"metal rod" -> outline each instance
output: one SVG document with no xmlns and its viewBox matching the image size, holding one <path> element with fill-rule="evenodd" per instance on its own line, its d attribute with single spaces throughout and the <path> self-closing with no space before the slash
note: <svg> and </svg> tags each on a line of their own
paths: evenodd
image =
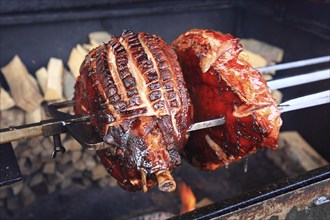
<svg viewBox="0 0 330 220">
<path fill-rule="evenodd" d="M 200 122 L 195 123 L 189 128 L 188 132 L 195 131 L 195 130 L 199 130 L 207 128 L 209 128 L 222 125 L 225 124 L 225 117 L 223 117 L 221 118 Z"/>
<path fill-rule="evenodd" d="M 55 119 L 45 120 L 38 123 L 28 124 L 20 126 L 7 128 L 3 129 L 0 129 L 0 144 L 7 143 L 13 141 L 41 136 L 50 136 L 61 133 L 66 132 L 64 129 L 65 126 L 71 124 L 85 122 L 89 121 L 90 118 L 87 116 L 81 116 L 83 117 L 69 115 L 71 118 L 64 120 L 59 120 Z M 60 104 L 62 103 L 57 103 Z"/>
<path fill-rule="evenodd" d="M 38 124 L 29 125 L 32 127 L 28 127 L 20 128 L 18 127 L 11 129 L 6 130 L 8 131 L 0 132 L 0 144 L 7 143 L 12 141 L 16 141 L 21 139 L 30 138 L 41 136 L 43 135 L 43 133 L 42 124 L 41 126 L 39 122 Z"/>
<path fill-rule="evenodd" d="M 308 95 L 294 99 L 288 101 L 283 103 L 279 106 L 281 110 L 282 113 L 290 111 L 294 111 L 294 110 L 307 108 L 311 107 L 325 104 L 330 103 L 330 90 L 326 90 L 328 91 L 325 91 L 309 95 Z"/>
<path fill-rule="evenodd" d="M 267 80 L 267 84 L 272 90 L 286 88 L 294 86 L 299 85 L 305 84 L 317 81 L 328 79 L 330 78 L 330 69 L 326 69 L 326 70 L 317 71 L 310 73 L 298 75 L 297 76 L 287 77 L 279 79 L 268 81 Z"/>
<path fill-rule="evenodd" d="M 265 72 L 281 70 L 289 69 L 294 68 L 300 67 L 317 64 L 323 63 L 330 62 L 330 56 L 323 56 L 321 57 L 308 59 L 297 61 L 280 64 L 274 65 L 275 66 L 270 66 L 259 68 L 257 69 L 261 72 Z"/>
<path fill-rule="evenodd" d="M 287 101 L 278 106 L 280 109 L 282 113 L 306 108 L 324 104 L 330 103 L 330 90 L 329 90 L 321 92 L 293 99 Z M 219 126 L 225 124 L 226 121 L 224 117 L 223 117 L 215 119 L 206 121 L 199 122 L 192 125 L 188 132 Z"/>
</svg>

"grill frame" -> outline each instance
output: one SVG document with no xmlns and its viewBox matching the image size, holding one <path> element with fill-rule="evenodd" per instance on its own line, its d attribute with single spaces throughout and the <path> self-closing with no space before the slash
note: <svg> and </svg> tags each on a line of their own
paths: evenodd
<svg viewBox="0 0 330 220">
<path fill-rule="evenodd" d="M 320 168 L 292 177 L 287 178 L 279 181 L 248 192 L 246 192 L 234 198 L 215 203 L 175 217 L 170 218 L 174 220 L 194 219 L 198 220 L 209 219 L 225 219 L 239 217 L 242 219 L 251 218 L 251 210 L 253 211 L 253 215 L 257 216 L 258 213 L 262 213 L 266 210 L 270 210 L 275 212 L 267 212 L 268 217 L 278 214 L 271 206 L 275 206 L 279 204 L 285 209 L 297 206 L 308 207 L 312 208 L 317 206 L 316 203 L 317 198 L 324 196 L 327 200 L 326 204 L 330 202 L 329 194 L 330 196 L 330 165 L 327 165 Z M 300 196 L 298 202 L 293 204 L 292 199 L 296 195 Z"/>
<path fill-rule="evenodd" d="M 326 22 L 330 16 L 323 13 L 330 5 L 316 1 L 303 1 L 296 8 L 290 3 L 270 1 L 261 4 L 257 1 L 209 1 L 187 1 L 181 3 L 145 0 L 117 1 L 101 1 L 89 2 L 83 1 L 79 3 L 72 1 L 62 5 L 48 1 L 42 3 L 38 1 L 30 2 L 14 1 L 6 6 L 1 0 L 0 23 L 1 32 L 0 39 L 1 66 L 5 65 L 15 53 L 22 54 L 23 62 L 27 64 L 28 69 L 33 72 L 41 66 L 45 66 L 50 55 L 54 55 L 66 60 L 72 47 L 77 43 L 84 42 L 87 33 L 98 29 L 104 29 L 117 34 L 124 25 L 135 27 L 134 31 L 146 31 L 159 34 L 169 42 L 189 28 L 195 28 L 197 24 L 202 28 L 211 28 L 231 33 L 236 36 L 245 37 L 253 37 L 269 43 L 285 48 L 284 62 L 321 56 L 330 54 L 330 48 L 325 46 L 329 41 L 329 26 Z M 226 216 L 237 213 L 239 209 L 247 209 L 252 205 L 272 199 L 288 193 L 293 193 L 307 186 L 313 186 L 329 179 L 329 165 L 299 176 L 283 180 L 271 186 L 267 186 L 252 192 L 245 193 L 241 196 L 233 200 L 220 202 L 177 217 L 177 219 L 206 218 Z M 298 113 L 288 113 L 283 116 L 284 125 L 283 130 L 297 129 L 328 161 L 330 157 L 327 136 L 330 130 L 329 125 L 329 118 L 323 118 L 330 110 L 329 105 L 303 110 Z M 171 20 L 164 23 L 164 27 L 158 27 L 161 22 L 147 25 L 137 23 L 153 18 L 157 20 L 170 17 L 185 18 L 181 13 L 187 15 L 209 16 L 210 20 L 216 18 L 225 20 L 224 24 L 217 24 L 213 20 L 206 24 L 207 20 L 196 23 L 196 21 L 181 23 L 171 29 Z M 324 81 L 307 86 L 285 89 L 285 100 L 330 88 L 329 83 Z M 295 70 L 279 72 L 277 76 L 282 77 L 288 74 L 296 74 L 318 70 L 329 66 L 329 63 Z M 31 38 L 37 28 L 42 29 L 41 38 L 36 40 Z M 75 31 L 68 34 L 52 34 L 51 32 L 59 32 L 73 27 Z M 313 13 L 313 20 L 309 17 L 303 18 L 301 14 L 308 15 L 311 10 L 320 12 L 318 16 Z M 24 47 L 24 42 L 19 42 L 25 34 L 29 45 Z M 47 45 L 43 52 L 39 49 L 26 52 L 34 47 L 41 47 Z M 277 37 L 269 37 L 272 32 L 284 32 Z M 8 88 L 1 73 L 0 81 L 3 87 Z M 318 46 L 309 45 L 305 42 L 317 42 Z M 288 41 L 296 40 L 297 42 L 290 46 Z M 319 131 L 310 131 L 317 127 Z M 77 27 L 84 25 L 85 29 Z M 120 22 L 117 26 L 113 22 Z M 49 45 L 55 43 L 54 47 Z M 135 18 L 139 22 L 134 22 Z M 305 120 L 307 115 L 309 120 Z M 38 52 L 41 54 L 32 54 Z M 259 191 L 263 192 L 261 196 Z"/>
</svg>

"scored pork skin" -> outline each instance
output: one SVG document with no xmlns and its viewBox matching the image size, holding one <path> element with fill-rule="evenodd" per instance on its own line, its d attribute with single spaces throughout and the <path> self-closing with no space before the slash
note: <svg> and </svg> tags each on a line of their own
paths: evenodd
<svg viewBox="0 0 330 220">
<path fill-rule="evenodd" d="M 271 97 L 270 90 L 259 72 L 252 68 L 241 53 L 243 49 L 238 40 L 229 34 L 223 34 L 210 30 L 193 29 L 178 37 L 172 44 L 178 56 L 194 108 L 194 122 L 209 120 L 224 116 L 226 121 L 224 125 L 199 131 L 191 132 L 189 140 L 182 153 L 190 163 L 204 170 L 213 170 L 221 166 L 229 164 L 251 154 L 264 147 L 276 149 L 279 131 L 282 122 L 276 101 Z"/>
<path fill-rule="evenodd" d="M 100 137 L 109 148 L 96 151 L 98 155 L 110 174 L 117 179 L 119 185 L 123 188 L 130 191 L 146 190 L 157 184 L 161 191 L 174 191 L 175 184 L 170 173 L 174 167 L 180 165 L 181 159 L 179 153 L 188 138 L 187 131 L 191 123 L 192 112 L 190 100 L 176 55 L 172 48 L 158 36 L 142 32 L 136 34 L 130 31 L 124 31 L 119 38 L 113 36 L 108 43 L 102 44 L 90 52 L 86 57 L 80 69 L 80 75 L 77 80 L 74 99 L 76 102 L 75 113 L 81 115 L 90 115 L 91 123 Z"/>
</svg>

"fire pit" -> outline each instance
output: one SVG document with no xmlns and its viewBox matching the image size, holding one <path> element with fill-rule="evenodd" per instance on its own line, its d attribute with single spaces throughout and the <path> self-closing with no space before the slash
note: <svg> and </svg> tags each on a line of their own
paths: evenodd
<svg viewBox="0 0 330 220">
<path fill-rule="evenodd" d="M 173 175 L 177 181 L 178 189 L 172 193 L 163 193 L 154 189 L 147 192 L 129 193 L 118 187 L 115 180 L 108 175 L 93 151 L 85 149 L 69 135 L 58 136 L 66 150 L 63 154 L 58 152 L 55 159 L 51 158 L 54 140 L 49 137 L 40 137 L 13 143 L 17 160 L 23 176 L 21 181 L 0 188 L 0 219 L 43 219 L 47 218 L 70 219 L 106 218 L 111 219 L 164 219 L 168 218 L 187 219 L 207 219 L 215 217 L 231 218 L 261 218 L 275 216 L 297 219 L 303 218 L 324 219 L 329 218 L 329 166 L 326 165 L 330 159 L 328 134 L 330 133 L 329 104 L 283 114 L 283 125 L 279 143 L 280 147 L 278 151 L 261 151 L 225 168 L 221 168 L 213 172 L 203 172 L 186 163 L 174 171 Z M 27 2 L 17 1 L 1 2 L 0 17 L 0 67 L 5 66 L 17 54 L 26 69 L 26 75 L 40 76 L 51 69 L 54 74 L 61 65 L 74 74 L 75 63 L 68 62 L 73 47 L 80 52 L 78 45 L 88 47 L 87 35 L 96 31 L 105 31 L 117 35 L 124 29 L 129 28 L 137 32 L 142 31 L 159 34 L 168 42 L 172 42 L 180 34 L 191 28 L 208 28 L 244 38 L 243 43 L 246 48 L 253 52 L 257 43 L 263 42 L 258 51 L 259 55 L 269 45 L 278 56 L 278 48 L 283 54 L 278 61 L 266 59 L 266 65 L 282 62 L 290 62 L 329 55 L 329 3 L 310 0 L 300 2 L 256 1 L 196 1 L 172 2 L 131 0 L 123 2 L 119 1 L 73 2 L 60 3 L 51 1 L 41 2 L 37 1 Z M 33 112 L 16 107 L 1 111 L 1 129 L 11 126 L 16 126 L 31 123 L 38 119 L 47 119 L 41 114 L 43 107 L 42 103 L 37 118 Z M 329 81 L 324 80 L 308 84 L 282 89 L 283 101 L 329 89 Z M 329 62 L 277 71 L 266 75 L 275 79 L 323 70 L 329 67 Z M 74 76 L 64 72 L 65 82 L 62 87 L 71 86 L 74 81 Z M 10 90 L 4 75 L 0 74 L 1 87 L 6 91 Z M 40 104 L 45 96 L 35 97 L 34 101 Z M 65 93 L 63 99 L 70 99 L 70 93 Z M 47 70 L 39 69 L 48 64 Z M 46 97 L 55 97 L 56 92 Z M 52 56 L 57 59 L 48 62 Z M 275 204 L 282 204 L 282 210 Z"/>
</svg>

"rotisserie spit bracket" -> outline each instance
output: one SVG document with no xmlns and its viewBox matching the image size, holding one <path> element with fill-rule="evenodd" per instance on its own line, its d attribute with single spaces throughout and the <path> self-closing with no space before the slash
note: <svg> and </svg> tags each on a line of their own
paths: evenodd
<svg viewBox="0 0 330 220">
<path fill-rule="evenodd" d="M 41 136 L 49 137 L 53 135 L 53 141 L 54 145 L 51 153 L 51 157 L 55 158 L 58 152 L 64 153 L 66 151 L 61 142 L 60 134 L 64 133 L 68 133 L 80 143 L 84 147 L 90 150 L 99 150 L 108 147 L 98 136 L 94 129 L 90 124 L 90 117 L 73 115 L 60 111 L 60 109 L 67 108 L 71 108 L 75 105 L 75 101 L 65 101 L 63 102 L 53 103 L 46 106 L 46 112 L 54 118 L 37 123 L 2 129 L 0 129 L 0 148 L 1 152 L 0 165 L 0 187 L 20 180 L 22 177 L 11 143 L 13 141 Z M 285 88 L 317 81 L 328 79 L 330 78 L 330 69 L 326 69 L 305 74 L 273 80 L 266 82 L 271 89 L 276 89 Z M 328 103 L 330 102 L 330 90 L 325 91 L 301 97 L 284 102 L 279 107 L 282 112 L 291 111 Z M 260 69 L 261 72 L 294 68 L 309 65 L 328 62 L 330 61 L 330 55 L 322 57 L 282 64 L 277 65 Z M 225 117 L 221 118 L 195 123 L 189 128 L 188 132 L 223 125 L 225 122 Z"/>
</svg>

